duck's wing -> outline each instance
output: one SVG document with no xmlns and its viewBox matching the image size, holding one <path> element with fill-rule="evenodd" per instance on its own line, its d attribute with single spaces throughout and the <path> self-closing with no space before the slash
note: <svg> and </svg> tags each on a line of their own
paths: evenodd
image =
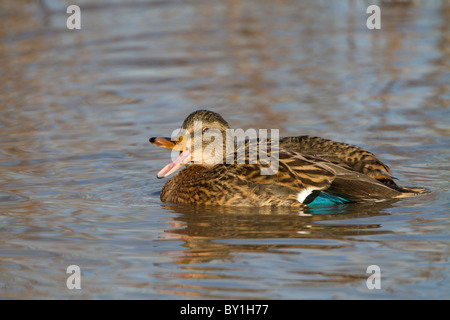
<svg viewBox="0 0 450 320">
<path fill-rule="evenodd" d="M 382 183 L 364 174 L 351 170 L 349 170 L 333 163 L 322 163 L 318 166 L 322 166 L 334 173 L 334 178 L 328 189 L 323 192 L 352 201 L 368 200 L 379 201 L 390 199 L 416 196 L 415 192 L 400 187 L 396 189 Z"/>
<path fill-rule="evenodd" d="M 305 155 L 290 151 L 282 151 L 280 154 L 280 167 L 286 166 L 294 175 L 303 187 L 303 190 L 307 189 L 316 190 L 345 199 L 349 201 L 372 200 L 382 200 L 412 196 L 412 194 L 406 193 L 388 186 L 369 176 L 354 170 L 345 165 L 342 165 L 309 155 Z"/>
<path fill-rule="evenodd" d="M 250 193 L 258 196 L 262 199 L 274 197 L 275 198 L 296 201 L 302 204 L 308 204 L 321 194 L 325 193 L 347 201 L 375 200 L 376 201 L 403 197 L 403 193 L 392 188 L 364 174 L 355 171 L 348 166 L 331 162 L 324 159 L 287 150 L 279 150 L 279 168 L 273 175 L 261 175 L 260 171 L 262 164 L 233 166 L 231 171 L 228 167 L 226 174 L 232 174 L 234 169 L 236 177 L 244 181 Z"/>
<path fill-rule="evenodd" d="M 372 153 L 362 148 L 353 145 L 337 142 L 319 137 L 299 136 L 297 137 L 286 137 L 280 139 L 280 148 L 321 158 L 338 164 L 341 163 L 346 165 L 355 171 L 362 173 L 385 184 L 394 187 L 398 187 L 393 180 L 392 173 L 389 167 L 379 159 Z"/>
</svg>

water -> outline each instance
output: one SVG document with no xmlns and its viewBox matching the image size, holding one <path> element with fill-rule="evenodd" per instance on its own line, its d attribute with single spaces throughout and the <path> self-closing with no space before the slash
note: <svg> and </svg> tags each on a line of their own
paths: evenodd
<svg viewBox="0 0 450 320">
<path fill-rule="evenodd" d="M 450 63 L 450 7 L 447 1 L 419 1 L 401 5 L 381 2 L 382 30 L 367 30 L 366 25 L 368 2 L 360 1 L 175 1 L 78 1 L 82 14 L 82 30 L 66 30 L 68 1 L 3 1 L 0 5 L 0 298 L 41 299 L 89 299 L 118 298 L 147 299 L 240 298 L 297 299 L 305 298 L 370 299 L 450 299 L 449 227 Z M 162 204 L 158 195 L 165 181 L 156 179 L 156 174 L 170 159 L 170 153 L 147 143 L 150 136 L 169 136 L 189 113 L 200 106 L 221 113 L 234 128 L 278 128 L 281 136 L 306 134 L 325 137 L 365 147 L 387 162 L 402 185 L 427 187 L 432 193 L 421 197 L 371 205 L 356 204 L 303 210 L 199 208 Z M 69 290 L 66 285 L 68 265 L 81 267 L 81 290 Z M 381 272 L 381 289 L 368 290 L 366 283 L 369 265 L 379 265 Z"/>
</svg>

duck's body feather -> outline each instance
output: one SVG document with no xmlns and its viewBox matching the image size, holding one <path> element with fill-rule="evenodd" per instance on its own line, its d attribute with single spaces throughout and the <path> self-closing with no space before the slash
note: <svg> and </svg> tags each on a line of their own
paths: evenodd
<svg viewBox="0 0 450 320">
<path fill-rule="evenodd" d="M 304 151 L 317 150 L 304 142 L 312 141 L 317 142 L 319 138 L 308 139 L 304 136 L 280 139 L 279 164 L 278 172 L 273 175 L 261 175 L 261 163 L 253 164 L 218 164 L 210 168 L 197 165 L 190 165 L 168 181 L 161 192 L 161 200 L 167 203 L 236 206 L 302 206 L 310 203 L 318 196 L 323 193 L 351 201 L 371 200 L 376 201 L 417 195 L 417 191 L 402 188 L 397 186 L 389 175 L 390 169 L 371 153 L 360 148 L 346 144 L 336 143 L 336 149 L 328 149 L 319 156 L 302 153 L 291 149 Z M 351 155 L 346 162 L 344 154 L 340 153 L 342 149 L 351 151 Z M 292 143 L 297 139 L 304 143 L 299 146 Z M 329 140 L 324 140 L 329 146 L 333 143 Z M 379 177 L 381 181 L 374 178 Z"/>
<path fill-rule="evenodd" d="M 161 200 L 166 203 L 235 206 L 281 206 L 300 207 L 311 203 L 316 199 L 332 199 L 336 203 L 362 201 L 377 201 L 414 196 L 426 192 L 425 189 L 400 187 L 394 182 L 391 169 L 372 153 L 359 147 L 317 137 L 300 136 L 281 138 L 279 142 L 278 159 L 279 163 L 278 170 L 272 175 L 261 175 L 261 168 L 268 165 L 258 159 L 256 163 L 249 163 L 248 146 L 262 141 L 246 141 L 246 164 L 239 164 L 235 161 L 230 164 L 218 164 L 211 166 L 196 164 L 189 165 L 168 181 L 164 186 L 161 193 Z M 195 118 L 191 114 L 187 119 Z M 237 160 L 237 150 L 234 157 Z"/>
</svg>

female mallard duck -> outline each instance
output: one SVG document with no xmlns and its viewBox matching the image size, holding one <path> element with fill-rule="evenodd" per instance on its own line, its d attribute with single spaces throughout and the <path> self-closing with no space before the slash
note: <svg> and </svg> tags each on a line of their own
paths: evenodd
<svg viewBox="0 0 450 320">
<path fill-rule="evenodd" d="M 401 187 L 394 183 L 391 170 L 373 154 L 359 147 L 316 137 L 303 136 L 282 138 L 275 142 L 264 139 L 246 139 L 244 146 L 236 147 L 235 141 L 211 152 L 212 139 L 205 136 L 209 130 L 220 133 L 224 139 L 216 135 L 214 140 L 225 141 L 229 127 L 228 123 L 217 113 L 205 110 L 198 110 L 189 115 L 181 125 L 187 135 L 180 139 L 160 138 L 150 138 L 150 142 L 156 146 L 179 150 L 179 156 L 158 173 L 158 178 L 165 178 L 185 165 L 187 166 L 165 184 L 161 193 L 161 200 L 167 203 L 236 206 L 302 206 L 315 203 L 339 203 L 363 201 L 376 201 L 415 196 L 426 192 L 426 189 Z M 269 142 L 267 156 L 277 156 L 278 168 L 270 174 L 262 174 L 262 170 L 269 163 L 261 157 L 250 162 L 250 148 Z M 245 161 L 238 161 L 239 149 L 245 147 Z M 196 141 L 195 134 L 201 137 L 201 146 Z M 195 139 L 185 139 L 193 135 Z"/>
</svg>

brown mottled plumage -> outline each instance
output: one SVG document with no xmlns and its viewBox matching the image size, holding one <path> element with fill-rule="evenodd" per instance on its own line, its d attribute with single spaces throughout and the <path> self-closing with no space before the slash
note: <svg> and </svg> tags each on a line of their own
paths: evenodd
<svg viewBox="0 0 450 320">
<path fill-rule="evenodd" d="M 311 155 L 334 162 L 340 162 L 347 165 L 354 170 L 365 174 L 379 181 L 392 186 L 395 186 L 390 168 L 375 156 L 374 154 L 359 147 L 318 137 L 301 136 L 297 137 L 286 137 L 281 139 L 280 143 L 283 148 L 294 151 Z"/>
<path fill-rule="evenodd" d="M 295 207 L 307 205 L 320 195 L 327 194 L 348 201 L 361 201 L 368 200 L 377 201 L 414 196 L 426 192 L 425 189 L 400 187 L 393 181 L 391 169 L 373 154 L 359 147 L 317 137 L 299 136 L 279 139 L 278 169 L 273 175 L 261 175 L 261 168 L 268 165 L 258 158 L 257 164 L 238 164 L 236 160 L 238 149 L 234 151 L 234 163 L 226 164 L 225 158 L 228 150 L 224 147 L 223 158 L 217 157 L 224 164 L 208 164 L 206 160 L 198 164 L 187 163 L 196 154 L 204 151 L 208 144 L 204 142 L 201 150 L 191 141 L 184 144 L 172 141 L 167 138 L 151 138 L 150 140 L 154 145 L 180 150 L 180 157 L 160 171 L 158 178 L 168 176 L 186 163 L 187 166 L 165 184 L 161 193 L 161 200 L 166 203 L 235 206 L 290 206 Z M 189 115 L 181 127 L 193 136 L 195 121 L 202 121 L 201 134 L 205 133 L 207 129 L 216 129 L 224 135 L 229 125 L 219 114 L 205 110 L 199 110 Z M 246 160 L 249 159 L 248 147 L 258 145 L 267 140 L 247 140 L 245 144 Z M 271 156 L 272 151 L 269 143 L 268 155 Z"/>
</svg>

